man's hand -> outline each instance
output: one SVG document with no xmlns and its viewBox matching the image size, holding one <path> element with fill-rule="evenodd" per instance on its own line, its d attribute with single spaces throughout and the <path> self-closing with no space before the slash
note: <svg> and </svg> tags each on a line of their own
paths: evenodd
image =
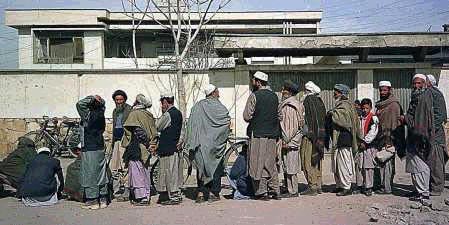
<svg viewBox="0 0 449 225">
<path fill-rule="evenodd" d="M 181 139 L 177 144 L 176 146 L 177 148 L 178 153 L 179 152 L 183 150 L 183 147 L 184 143 Z"/>
</svg>

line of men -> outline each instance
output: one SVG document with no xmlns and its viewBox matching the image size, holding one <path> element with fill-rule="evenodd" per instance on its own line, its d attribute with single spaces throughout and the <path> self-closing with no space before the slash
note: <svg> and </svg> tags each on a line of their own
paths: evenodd
<svg viewBox="0 0 449 225">
<path fill-rule="evenodd" d="M 298 101 L 299 85 L 287 80 L 283 86 L 281 99 L 268 87 L 268 75 L 259 71 L 253 75 L 250 86 L 252 90 L 244 109 L 243 118 L 248 123 L 247 134 L 250 139 L 249 150 L 242 155 L 246 160 L 239 160 L 232 169 L 239 170 L 240 177 L 233 176 L 235 192 L 239 194 L 239 198 L 252 197 L 259 200 L 298 197 L 298 172 L 303 171 L 309 186 L 303 195 L 316 195 L 321 193 L 321 167 L 326 147 L 332 148 L 332 169 L 335 179 L 337 196 L 344 196 L 360 191 L 370 197 L 373 190 L 375 168 L 380 168 L 381 185 L 378 194 L 389 194 L 392 190 L 395 155 L 407 158 L 406 172 L 411 173 L 415 189 L 410 199 L 421 201 L 428 199 L 430 194 L 439 196 L 444 188 L 444 166 L 447 160 L 444 130 L 443 126 L 447 118 L 444 97 L 437 87 L 434 76 L 417 74 L 413 78 L 413 89 L 409 109 L 404 116 L 398 100 L 392 93 L 392 84 L 388 81 L 379 82 L 380 99 L 373 110 L 371 99 L 362 99 L 361 110 L 357 110 L 349 98 L 349 87 L 343 84 L 336 84 L 334 88 L 335 106 L 327 112 L 320 96 L 321 89 L 311 81 L 306 83 L 304 96 Z M 181 188 L 183 181 L 182 148 L 188 149 L 196 163 L 198 188 L 197 202 L 220 200 L 221 180 L 223 173 L 223 158 L 230 129 L 230 118 L 228 110 L 219 100 L 219 90 L 213 85 L 209 85 L 204 89 L 206 98 L 196 103 L 192 110 L 183 135 L 183 115 L 174 105 L 174 95 L 169 93 L 161 95 L 160 101 L 163 114 L 157 122 L 148 110 L 152 105 L 152 101 L 141 94 L 137 95 L 133 105 L 127 105 L 127 94 L 119 89 L 112 96 L 116 106 L 113 112 L 113 144 L 111 153 L 105 154 L 103 134 L 105 129 L 105 101 L 99 96 L 88 96 L 75 104 L 81 119 L 81 148 L 79 165 L 81 193 L 85 201 L 83 208 L 88 209 L 106 208 L 110 199 L 110 183 L 114 184 L 114 195 L 120 201 L 131 201 L 136 205 L 148 205 L 150 201 L 150 183 L 148 173 L 150 155 L 158 154 L 160 162 L 156 188 L 159 194 L 158 204 L 174 205 L 182 203 Z M 59 188 L 53 188 L 42 196 L 32 196 L 36 193 L 33 189 L 40 170 L 27 167 L 24 177 L 28 177 L 29 184 L 21 185 L 20 194 L 31 205 L 54 203 L 55 194 L 60 192 L 64 186 L 63 178 L 59 179 Z M 59 162 L 49 160 L 48 150 L 40 149 L 37 159 L 43 162 L 29 165 L 48 165 L 48 177 L 62 174 Z M 0 178 L 6 182 L 17 183 L 17 178 L 10 179 L 6 173 L 7 163 L 0 164 Z M 278 177 L 280 170 L 283 174 L 286 193 L 281 195 Z M 20 148 L 31 147 L 25 138 L 18 141 Z M 408 126 L 408 135 L 405 141 L 404 125 Z M 351 186 L 355 182 L 357 186 L 354 190 Z"/>
</svg>

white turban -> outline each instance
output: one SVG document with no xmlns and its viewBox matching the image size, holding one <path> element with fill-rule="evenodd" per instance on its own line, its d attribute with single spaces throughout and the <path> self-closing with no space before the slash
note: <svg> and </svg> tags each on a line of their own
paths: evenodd
<svg viewBox="0 0 449 225">
<path fill-rule="evenodd" d="M 215 85 L 211 84 L 208 84 L 204 90 L 205 95 L 207 96 L 209 95 L 217 89 Z"/>
<path fill-rule="evenodd" d="M 160 97 L 161 98 L 174 98 L 174 95 L 170 92 L 165 92 L 161 94 Z"/>
<path fill-rule="evenodd" d="M 254 78 L 256 78 L 263 81 L 267 82 L 268 80 L 268 75 L 266 73 L 259 71 L 258 71 L 254 74 Z"/>
<path fill-rule="evenodd" d="M 432 86 L 437 86 L 436 78 L 431 74 L 428 74 L 427 77 L 430 82 L 431 82 Z"/>
<path fill-rule="evenodd" d="M 45 147 L 42 147 L 37 150 L 37 154 L 41 153 L 42 152 L 49 152 L 50 154 L 51 150 L 49 148 Z"/>
<path fill-rule="evenodd" d="M 392 87 L 391 82 L 389 81 L 380 81 L 379 83 L 379 87 Z"/>
<path fill-rule="evenodd" d="M 152 106 L 152 102 L 151 99 L 150 99 L 146 97 L 142 94 L 138 94 L 136 97 L 136 102 L 138 102 L 138 103 L 146 108 L 150 108 Z"/>
<path fill-rule="evenodd" d="M 425 82 L 427 79 L 426 75 L 422 74 L 415 74 L 412 80 L 415 80 L 417 78 L 423 79 Z"/>
<path fill-rule="evenodd" d="M 309 91 L 314 94 L 319 94 L 321 91 L 321 89 L 315 84 L 311 81 L 308 81 L 305 85 L 305 89 Z"/>
</svg>

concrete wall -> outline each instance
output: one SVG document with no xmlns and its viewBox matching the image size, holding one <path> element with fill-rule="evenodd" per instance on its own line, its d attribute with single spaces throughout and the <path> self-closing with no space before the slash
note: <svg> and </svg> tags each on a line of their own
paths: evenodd
<svg viewBox="0 0 449 225">
<path fill-rule="evenodd" d="M 114 104 L 111 98 L 113 91 L 121 89 L 128 93 L 128 103 L 131 104 L 137 94 L 142 93 L 152 99 L 154 106 L 149 110 L 158 118 L 161 114 L 159 99 L 160 93 L 170 91 L 176 93 L 175 74 L 153 73 L 140 73 L 84 74 L 47 73 L 19 74 L 0 73 L 0 89 L 4 92 L 0 96 L 0 101 L 4 104 L 0 109 L 0 157 L 12 150 L 18 137 L 29 131 L 39 128 L 37 122 L 43 115 L 60 118 L 64 116 L 71 118 L 78 118 L 75 106 L 77 101 L 87 95 L 98 94 L 106 100 L 106 117 L 111 118 Z M 218 87 L 221 95 L 220 99 L 230 112 L 233 132 L 238 136 L 245 136 L 246 124 L 242 118 L 243 110 L 249 94 L 247 71 L 235 71 L 226 70 L 201 74 L 199 73 L 186 75 L 185 80 L 187 89 L 188 111 L 198 101 L 205 97 L 203 90 L 206 84 L 212 83 Z"/>
</svg>

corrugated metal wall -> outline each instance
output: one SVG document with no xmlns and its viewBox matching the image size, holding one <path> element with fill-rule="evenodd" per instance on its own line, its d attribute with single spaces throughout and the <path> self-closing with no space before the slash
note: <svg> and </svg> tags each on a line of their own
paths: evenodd
<svg viewBox="0 0 449 225">
<path fill-rule="evenodd" d="M 269 75 L 269 82 L 271 86 L 274 91 L 279 92 L 282 88 L 284 81 L 289 79 L 296 83 L 300 85 L 301 92 L 299 96 L 301 96 L 303 92 L 304 88 L 306 82 L 312 81 L 316 84 L 322 89 L 321 96 L 328 110 L 333 107 L 334 103 L 333 94 L 333 89 L 334 85 L 338 83 L 342 83 L 348 85 L 351 89 L 350 95 L 350 99 L 354 100 L 356 95 L 356 85 L 355 87 L 356 71 L 352 70 L 344 71 L 339 70 L 337 71 L 325 71 L 313 72 L 293 71 L 289 72 L 281 71 L 283 72 L 266 71 Z"/>
<path fill-rule="evenodd" d="M 378 87 L 379 81 L 386 80 L 392 82 L 393 91 L 394 95 L 398 97 L 402 106 L 405 112 L 408 108 L 408 106 L 412 89 L 412 78 L 415 73 L 415 69 L 380 69 L 373 71 L 374 93 L 374 100 L 375 102 L 379 100 L 379 92 Z"/>
</svg>

